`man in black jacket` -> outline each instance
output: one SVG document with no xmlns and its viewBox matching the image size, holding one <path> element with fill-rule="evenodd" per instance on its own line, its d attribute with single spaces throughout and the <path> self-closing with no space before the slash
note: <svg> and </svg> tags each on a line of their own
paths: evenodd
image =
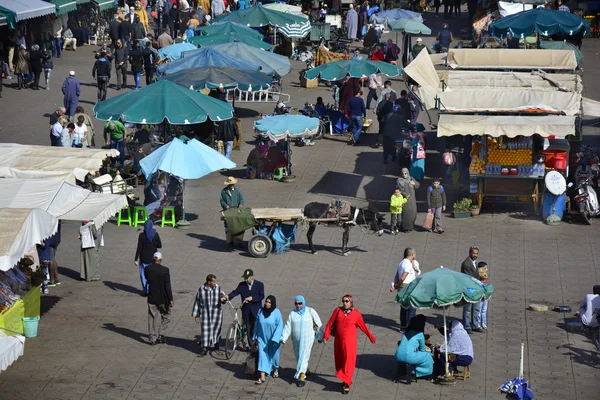
<svg viewBox="0 0 600 400">
<path fill-rule="evenodd" d="M 239 133 L 234 113 L 234 117 L 228 120 L 223 121 L 219 122 L 218 127 L 218 140 L 224 141 L 225 147 L 225 156 L 229 159 L 231 153 L 234 142 L 234 140 L 239 140 Z"/>
<path fill-rule="evenodd" d="M 156 57 L 154 52 L 152 48 L 152 43 L 149 41 L 147 41 L 145 47 L 142 51 L 142 55 L 144 63 L 145 74 L 146 80 L 146 86 L 152 83 L 154 79 L 155 67 L 155 61 Z"/>
<path fill-rule="evenodd" d="M 485 332 L 481 329 L 480 312 L 480 303 L 468 303 L 463 308 L 463 326 L 468 333 L 475 332 Z M 477 246 L 471 246 L 469 250 L 469 257 L 462 262 L 461 269 L 462 273 L 470 276 L 479 281 L 479 273 L 477 267 L 477 261 L 479 250 Z"/>
<path fill-rule="evenodd" d="M 116 90 L 121 90 L 121 87 L 127 87 L 127 71 L 129 54 L 128 47 L 124 46 L 123 42 L 120 38 L 116 43 L 117 47 L 114 53 L 115 66 L 117 77 L 117 86 Z"/>
<path fill-rule="evenodd" d="M 141 74 L 143 70 L 143 58 L 142 51 L 140 47 L 140 43 L 138 39 L 133 43 L 133 47 L 130 53 L 131 72 L 134 76 L 135 88 L 137 90 L 141 87 L 140 83 L 141 79 Z"/>
<path fill-rule="evenodd" d="M 108 31 L 109 29 L 109 36 L 111 40 L 111 47 L 113 51 L 116 49 L 116 44 L 117 40 L 121 37 L 119 32 L 120 30 L 120 23 L 118 14 L 114 14 L 114 19 L 109 22 Z"/>
<path fill-rule="evenodd" d="M 106 52 L 101 50 L 100 57 L 96 61 L 93 67 L 92 72 L 93 79 L 97 82 L 98 94 L 97 93 L 98 102 L 104 101 L 106 99 L 107 87 L 109 83 L 111 75 L 111 64 L 106 58 Z"/>
<path fill-rule="evenodd" d="M 132 23 L 128 20 L 127 19 L 123 21 L 122 21 L 119 26 L 119 36 L 122 41 L 124 46 L 128 48 L 129 51 L 131 48 Z"/>
<path fill-rule="evenodd" d="M 252 352 L 256 352 L 256 347 L 252 339 L 255 324 L 258 313 L 262 307 L 262 301 L 264 298 L 264 287 L 263 283 L 254 279 L 253 270 L 247 269 L 241 277 L 245 280 L 238 284 L 237 288 L 228 295 L 229 300 L 238 295 L 242 298 L 243 305 L 241 309 L 243 322 L 245 323 L 248 342 Z"/>
<path fill-rule="evenodd" d="M 153 346 L 160 343 L 166 343 L 166 339 L 163 333 L 167 330 L 170 319 L 170 310 L 174 305 L 170 279 L 169 269 L 161 265 L 162 259 L 162 253 L 156 252 L 153 257 L 154 263 L 145 268 L 145 275 L 148 285 L 148 325 L 150 344 Z M 160 325 L 157 330 L 159 313 L 160 315 Z"/>
</svg>

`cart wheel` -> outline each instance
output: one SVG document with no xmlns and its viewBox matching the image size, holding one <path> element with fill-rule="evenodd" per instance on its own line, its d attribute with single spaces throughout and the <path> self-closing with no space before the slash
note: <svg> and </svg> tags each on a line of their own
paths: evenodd
<svg viewBox="0 0 600 400">
<path fill-rule="evenodd" d="M 263 234 L 259 234 L 254 236 L 249 240 L 248 245 L 248 249 L 251 255 L 256 258 L 263 258 L 267 257 L 269 253 L 271 253 L 273 245 L 271 239 L 267 236 Z"/>
</svg>

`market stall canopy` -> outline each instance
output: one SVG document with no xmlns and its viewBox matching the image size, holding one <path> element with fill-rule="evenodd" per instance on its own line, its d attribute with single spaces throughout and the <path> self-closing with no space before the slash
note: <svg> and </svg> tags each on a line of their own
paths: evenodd
<svg viewBox="0 0 600 400">
<path fill-rule="evenodd" d="M 420 97 L 428 110 L 436 107 L 436 97 L 438 89 L 440 85 L 440 80 L 433 64 L 426 49 L 423 49 L 411 63 L 404 69 L 404 73 L 419 84 Z"/>
<path fill-rule="evenodd" d="M 125 122 L 141 124 L 159 124 L 165 121 L 171 124 L 178 125 L 196 124 L 204 122 L 208 119 L 215 121 L 226 120 L 233 117 L 233 109 L 230 104 L 203 94 L 183 87 L 175 83 L 165 80 L 160 80 L 155 83 L 138 90 L 125 93 L 96 104 L 94 111 L 96 118 L 103 120 L 117 120 L 121 119 Z"/>
<path fill-rule="evenodd" d="M 303 38 L 309 34 L 311 30 L 311 26 L 309 22 L 302 24 L 295 24 L 286 26 L 279 28 L 279 32 L 286 37 L 291 39 L 298 38 L 298 39 Z"/>
<path fill-rule="evenodd" d="M 67 13 L 75 10 L 77 5 L 76 0 L 45 0 L 55 5 L 56 9 L 56 14 L 59 15 L 65 14 Z"/>
<path fill-rule="evenodd" d="M 95 174 L 102 166 L 103 161 L 108 157 L 115 157 L 119 155 L 118 151 L 114 149 L 71 148 L 33 145 L 25 145 L 10 143 L 0 143 L 0 178 L 19 178 L 23 179 L 34 178 L 47 178 L 64 179 L 74 175 L 78 180 L 83 181 L 88 173 Z M 72 183 L 75 183 L 73 178 Z"/>
<path fill-rule="evenodd" d="M 92 4 L 97 7 L 100 11 L 104 11 L 115 7 L 115 1 L 113 0 L 92 0 Z M 80 4 L 80 1 L 78 0 L 78 4 Z"/>
<path fill-rule="evenodd" d="M 228 21 L 223 22 L 206 26 L 201 26 L 196 29 L 196 33 L 201 36 L 213 35 L 228 34 L 234 33 L 240 35 L 244 35 L 259 40 L 263 40 L 263 35 L 259 32 L 253 29 L 247 27 L 238 23 Z"/>
<path fill-rule="evenodd" d="M 384 24 L 388 20 L 410 19 L 415 19 L 420 22 L 423 22 L 423 19 L 420 13 L 415 12 L 408 10 L 397 8 L 395 9 L 387 10 L 376 13 L 370 16 L 370 23 Z"/>
<path fill-rule="evenodd" d="M 10 10 L 0 6 L 0 26 L 8 26 L 8 29 L 15 29 L 16 27 L 16 14 Z"/>
<path fill-rule="evenodd" d="M 308 15 L 302 13 L 302 9 L 301 7 L 283 3 L 273 2 L 275 3 L 266 4 L 262 6 L 265 8 L 270 9 L 281 12 L 288 13 L 295 15 L 300 16 L 308 20 Z"/>
<path fill-rule="evenodd" d="M 251 63 L 245 60 L 241 60 L 233 56 L 210 47 L 199 49 L 184 53 L 184 57 L 176 61 L 162 64 L 157 67 L 157 75 L 160 76 L 173 74 L 182 70 L 192 68 L 221 67 L 225 67 L 241 69 L 245 69 L 251 71 L 259 71 L 262 69 L 259 65 Z"/>
<path fill-rule="evenodd" d="M 161 48 L 158 52 L 160 59 L 168 59 L 172 61 L 179 60 L 183 52 L 197 49 L 197 46 L 189 43 L 177 43 Z"/>
<path fill-rule="evenodd" d="M 520 49 L 453 49 L 448 53 L 447 64 L 454 69 L 500 70 L 510 69 L 523 70 L 533 70 L 537 69 L 550 70 L 565 70 L 574 71 L 577 67 L 577 63 L 574 51 L 564 50 Z"/>
<path fill-rule="evenodd" d="M 308 70 L 305 73 L 305 78 L 310 80 L 319 78 L 330 81 L 340 80 L 346 77 L 361 78 L 365 78 L 372 74 L 381 73 L 389 77 L 397 76 L 402 74 L 402 68 L 398 66 L 381 61 L 363 60 L 352 59 L 346 60 L 330 62 Z"/>
<path fill-rule="evenodd" d="M 574 91 L 578 93 L 582 93 L 583 87 L 581 77 L 576 74 L 564 74 L 558 73 L 548 74 L 539 71 L 523 72 L 476 71 L 462 70 L 446 70 L 442 71 L 437 71 L 440 78 L 446 84 L 449 89 L 454 89 L 479 88 L 483 90 L 490 88 L 520 89 L 525 88 L 540 90 L 555 91 L 559 90 L 566 91 Z"/>
<path fill-rule="evenodd" d="M 274 46 L 259 39 L 243 34 L 232 33 L 228 34 L 223 34 L 203 36 L 195 36 L 190 39 L 190 43 L 196 46 L 204 47 L 235 42 L 240 42 L 258 49 L 269 51 L 273 51 Z"/>
<path fill-rule="evenodd" d="M 292 69 L 289 58 L 272 52 L 260 51 L 253 47 L 239 42 L 233 42 L 212 46 L 213 49 L 230 55 L 243 62 L 260 66 L 261 71 L 269 75 L 277 75 L 282 77 L 290 73 Z"/>
<path fill-rule="evenodd" d="M 208 67 L 206 68 L 195 68 L 185 69 L 172 74 L 167 75 L 163 78 L 170 81 L 193 90 L 214 89 L 219 88 L 232 89 L 236 88 L 243 91 L 257 91 L 269 89 L 273 78 L 261 72 L 225 67 Z"/>
<path fill-rule="evenodd" d="M 227 21 L 235 22 L 250 27 L 260 27 L 267 26 L 282 27 L 287 25 L 302 24 L 307 20 L 303 17 L 285 12 L 277 11 L 276 10 L 261 6 L 256 6 L 236 11 L 220 16 L 211 20 L 211 24 Z"/>
<path fill-rule="evenodd" d="M 388 28 L 393 32 L 403 32 L 411 34 L 427 35 L 431 35 L 432 32 L 430 28 L 425 25 L 421 22 L 415 19 L 401 19 L 397 20 L 388 20 Z"/>
<path fill-rule="evenodd" d="M 571 36 L 581 34 L 585 36 L 590 34 L 590 28 L 586 20 L 572 13 L 556 10 L 547 9 L 543 7 L 538 8 L 512 15 L 498 20 L 494 22 L 490 25 L 490 31 L 493 36 L 500 37 L 506 37 L 508 33 L 519 38 L 528 36 L 535 32 L 544 36 L 549 36 L 559 34 Z"/>
<path fill-rule="evenodd" d="M 526 4 L 526 1 L 521 2 L 519 1 L 498 1 L 498 9 L 499 13 L 502 18 L 510 16 L 521 12 L 526 11 L 533 9 L 533 3 Z M 539 1 L 535 0 L 533 1 Z"/>
<path fill-rule="evenodd" d="M 28 208 L 44 210 L 57 219 L 77 221 L 90 220 L 99 228 L 112 216 L 122 209 L 128 206 L 126 195 L 121 195 L 92 192 L 74 184 L 59 180 L 49 179 L 0 179 L 0 209 L 13 208 L 19 208 L 26 204 Z"/>
<path fill-rule="evenodd" d="M 16 17 L 16 22 L 51 14 L 56 14 L 56 7 L 54 4 L 40 0 L 0 0 L 0 7 L 13 12 Z"/>
<path fill-rule="evenodd" d="M 578 47 L 568 42 L 564 41 L 560 41 L 540 40 L 539 43 L 539 48 L 544 49 L 570 50 L 574 51 L 578 66 L 582 65 L 583 56 L 582 53 Z"/>
<path fill-rule="evenodd" d="M 0 209 L 0 271 L 6 271 L 10 269 L 34 246 L 54 234 L 58 228 L 58 219 L 54 217 L 46 211 L 40 209 L 22 208 L 15 208 L 13 209 Z"/>
<path fill-rule="evenodd" d="M 596 117 L 600 117 L 600 102 L 595 100 L 594 100 L 584 97 L 582 102 L 583 112 L 584 116 Z"/>
<path fill-rule="evenodd" d="M 192 139 L 185 142 L 177 137 L 167 144 L 162 146 L 155 150 L 149 155 L 140 161 L 140 165 L 146 179 L 151 179 L 152 175 L 158 171 L 162 171 L 176 176 L 182 179 L 198 179 L 212 172 L 218 171 L 222 169 L 232 169 L 236 167 L 236 164 L 218 152 L 195 139 Z"/>
<path fill-rule="evenodd" d="M 563 113 L 567 115 L 576 115 L 581 113 L 581 106 L 582 94 L 575 92 L 547 91 L 525 88 L 512 88 L 508 90 L 504 88 L 487 88 L 483 90 L 479 88 L 456 88 L 454 89 L 438 90 L 438 96 L 440 100 L 440 107 L 442 111 L 455 113 L 459 112 L 480 113 L 514 113 L 519 112 L 542 113 L 546 112 L 553 113 Z"/>
<path fill-rule="evenodd" d="M 277 141 L 289 138 L 305 137 L 315 135 L 319 129 L 319 119 L 300 115 L 285 114 L 281 115 L 268 117 L 255 121 L 254 126 L 256 132 L 263 136 L 268 137 L 273 141 Z"/>
<path fill-rule="evenodd" d="M 443 114 L 439 117 L 437 136 L 439 137 L 459 135 L 489 135 L 495 137 L 499 137 L 505 135 L 510 138 L 521 136 L 530 136 L 537 134 L 546 137 L 553 135 L 559 138 L 564 138 L 569 135 L 575 135 L 575 116 L 557 116 L 553 115 L 545 116 L 496 116 Z"/>
</svg>

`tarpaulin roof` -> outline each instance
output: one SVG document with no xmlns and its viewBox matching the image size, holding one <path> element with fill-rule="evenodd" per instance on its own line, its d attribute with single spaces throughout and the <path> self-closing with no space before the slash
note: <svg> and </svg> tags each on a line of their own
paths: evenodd
<svg viewBox="0 0 600 400">
<path fill-rule="evenodd" d="M 77 5 L 76 0 L 45 0 L 55 5 L 56 9 L 56 13 L 57 15 L 61 15 L 75 10 Z"/>
<path fill-rule="evenodd" d="M 119 154 L 117 150 L 111 149 L 96 149 L 59 147 L 32 145 L 25 145 L 10 143 L 0 143 L 0 177 L 9 178 L 55 178 L 68 177 L 71 173 L 79 180 L 83 181 L 88 173 L 95 173 L 101 168 L 103 160 L 109 157 L 115 157 Z"/>
<path fill-rule="evenodd" d="M 23 20 L 56 13 L 56 8 L 54 4 L 40 0 L 0 0 L 0 6 L 9 10 L 15 13 L 17 22 Z"/>
<path fill-rule="evenodd" d="M 600 102 L 598 101 L 587 98 L 584 97 L 582 103 L 584 117 L 585 116 L 600 117 Z"/>
<path fill-rule="evenodd" d="M 16 25 L 16 14 L 10 10 L 0 6 L 0 26 L 8 25 L 8 29 L 15 29 Z"/>
<path fill-rule="evenodd" d="M 571 116 L 504 116 L 462 115 L 442 114 L 439 119 L 437 136 L 472 135 L 489 135 L 495 137 L 499 137 L 505 135 L 509 137 L 526 136 L 531 136 L 535 134 L 539 134 L 546 137 L 553 135 L 560 138 L 575 134 L 575 117 Z"/>
<path fill-rule="evenodd" d="M 435 107 L 435 99 L 438 88 L 440 84 L 440 80 L 433 64 L 426 49 L 423 49 L 411 63 L 404 68 L 404 73 L 420 85 L 420 96 L 426 107 L 430 109 Z"/>
<path fill-rule="evenodd" d="M 13 267 L 33 246 L 48 238 L 57 231 L 58 225 L 58 219 L 54 217 L 46 211 L 40 209 L 22 208 L 16 208 L 12 209 L 0 209 L 0 270 L 6 271 Z"/>
<path fill-rule="evenodd" d="M 547 74 L 536 71 L 526 72 L 475 71 L 465 70 L 446 70 L 442 71 L 437 71 L 439 76 L 450 89 L 460 89 L 473 88 L 486 89 L 491 88 L 520 89 L 527 88 L 539 90 L 556 91 L 558 90 L 582 92 L 583 88 L 581 77 L 576 74 L 565 74 L 559 73 Z"/>
<path fill-rule="evenodd" d="M 569 50 L 518 49 L 452 49 L 448 54 L 447 62 L 450 67 L 454 69 L 477 69 L 482 70 L 505 69 L 511 69 L 532 70 L 536 69 L 553 70 L 575 70 L 577 67 L 577 61 L 574 52 Z"/>
<path fill-rule="evenodd" d="M 96 193 L 64 181 L 51 179 L 0 179 L 0 208 L 19 208 L 26 204 L 28 208 L 42 209 L 58 219 L 80 221 L 86 220 L 93 221 L 99 229 L 109 218 L 127 206 L 127 197 L 122 195 L 103 193 Z"/>
</svg>

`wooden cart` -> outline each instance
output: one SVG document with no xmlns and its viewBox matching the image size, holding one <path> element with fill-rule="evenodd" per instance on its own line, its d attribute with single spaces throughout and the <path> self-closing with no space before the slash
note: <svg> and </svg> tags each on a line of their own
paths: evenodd
<svg viewBox="0 0 600 400">
<path fill-rule="evenodd" d="M 273 243 L 272 236 L 275 228 L 286 222 L 296 224 L 304 219 L 304 215 L 302 209 L 272 208 L 252 208 L 252 213 L 258 223 L 257 227 L 253 230 L 253 234 L 248 243 L 248 250 L 253 257 L 260 258 L 265 258 L 273 251 Z"/>
</svg>

